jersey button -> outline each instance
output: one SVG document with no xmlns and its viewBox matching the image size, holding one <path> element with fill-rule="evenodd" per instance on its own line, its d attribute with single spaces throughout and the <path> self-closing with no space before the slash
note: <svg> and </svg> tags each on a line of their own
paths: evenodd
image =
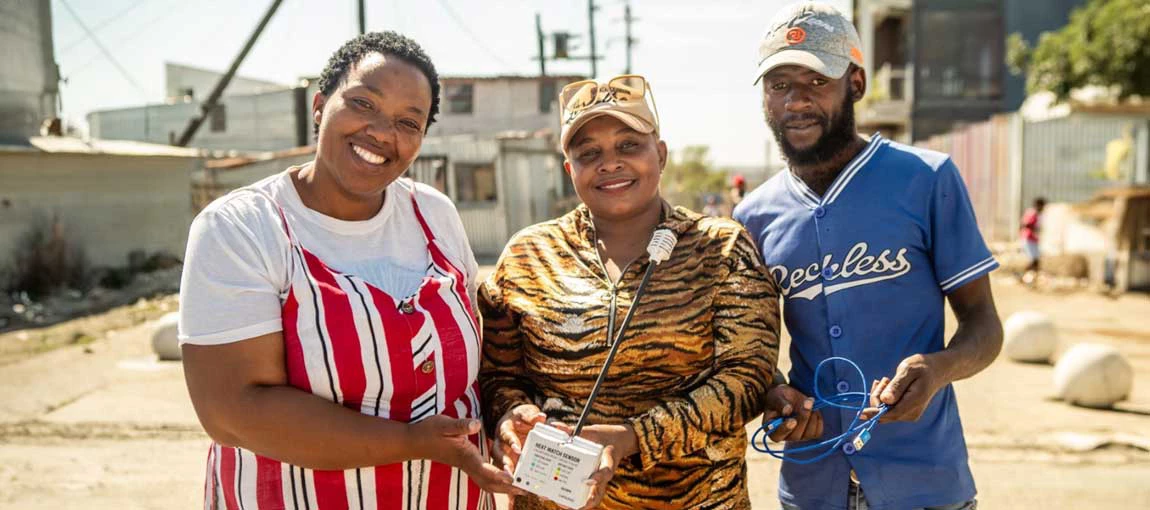
<svg viewBox="0 0 1150 510">
<path fill-rule="evenodd" d="M 429 359 L 422 363 L 420 367 L 421 372 L 425 374 L 429 374 L 433 372 L 435 367 L 433 360 Z"/>
<path fill-rule="evenodd" d="M 826 215 L 826 211 L 825 207 L 821 206 L 819 206 L 814 209 L 814 214 L 816 218 L 821 218 L 825 216 Z"/>
<path fill-rule="evenodd" d="M 842 336 L 843 332 L 841 327 L 837 325 L 834 325 L 829 328 L 829 333 L 832 338 L 838 338 Z"/>
<path fill-rule="evenodd" d="M 834 271 L 829 267 L 825 267 L 822 271 L 822 275 L 824 279 L 828 280 L 832 278 L 834 275 Z"/>
<path fill-rule="evenodd" d="M 840 393 L 847 393 L 850 389 L 850 384 L 844 380 L 839 380 L 836 385 L 836 390 Z"/>
<path fill-rule="evenodd" d="M 406 314 L 410 314 L 414 313 L 414 309 L 413 305 L 409 302 L 406 301 L 401 304 L 400 309 L 402 313 Z"/>
</svg>

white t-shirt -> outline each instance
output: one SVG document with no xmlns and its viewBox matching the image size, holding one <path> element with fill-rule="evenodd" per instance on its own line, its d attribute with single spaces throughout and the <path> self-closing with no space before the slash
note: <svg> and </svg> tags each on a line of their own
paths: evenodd
<svg viewBox="0 0 1150 510">
<path fill-rule="evenodd" d="M 346 221 L 326 216 L 305 206 L 297 193 L 289 170 L 265 179 L 215 200 L 196 217 L 190 229 L 180 288 L 179 342 L 199 344 L 220 344 L 244 340 L 282 330 L 281 306 L 290 288 L 290 244 L 276 206 L 266 198 L 269 194 L 282 207 L 293 236 L 301 245 L 334 270 L 359 277 L 396 298 L 405 298 L 418 290 L 430 261 L 425 237 L 414 211 L 410 190 L 414 184 L 421 212 L 449 261 L 466 274 L 467 287 L 474 301 L 478 267 L 454 203 L 434 188 L 400 178 L 386 188 L 383 208 L 372 218 L 362 221 Z"/>
</svg>

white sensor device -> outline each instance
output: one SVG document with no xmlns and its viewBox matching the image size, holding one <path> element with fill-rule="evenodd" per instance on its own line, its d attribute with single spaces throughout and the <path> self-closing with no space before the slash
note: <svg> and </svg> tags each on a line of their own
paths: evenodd
<svg viewBox="0 0 1150 510">
<path fill-rule="evenodd" d="M 591 488 L 586 482 L 599 467 L 603 446 L 579 437 L 572 438 L 557 428 L 544 424 L 536 424 L 529 433 L 520 458 L 515 470 L 513 485 L 569 508 L 581 508 L 586 502 Z"/>
<path fill-rule="evenodd" d="M 678 238 L 669 228 L 655 231 L 647 247 L 650 263 L 640 283 L 630 308 L 621 325 L 578 422 L 575 426 L 573 437 L 554 427 L 544 424 L 536 424 L 529 433 L 520 458 L 515 470 L 513 485 L 569 508 L 580 508 L 586 503 L 590 487 L 585 483 L 598 468 L 604 447 L 591 441 L 578 437 L 624 335 L 655 266 L 669 259 Z"/>
</svg>

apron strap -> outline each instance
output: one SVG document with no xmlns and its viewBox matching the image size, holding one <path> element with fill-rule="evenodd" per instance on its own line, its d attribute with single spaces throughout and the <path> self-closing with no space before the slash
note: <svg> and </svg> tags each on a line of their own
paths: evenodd
<svg viewBox="0 0 1150 510">
<path fill-rule="evenodd" d="M 416 185 L 414 181 L 410 181 L 410 194 L 415 214 L 420 225 L 429 244 L 436 239 L 424 217 L 421 212 L 417 198 Z"/>
<path fill-rule="evenodd" d="M 248 192 L 264 198 L 270 202 L 275 208 L 280 218 L 281 225 L 288 239 L 290 244 L 295 245 L 296 241 L 293 235 L 285 213 L 283 209 L 277 201 L 269 194 L 263 190 L 248 188 L 240 188 L 231 193 L 241 193 Z"/>
</svg>

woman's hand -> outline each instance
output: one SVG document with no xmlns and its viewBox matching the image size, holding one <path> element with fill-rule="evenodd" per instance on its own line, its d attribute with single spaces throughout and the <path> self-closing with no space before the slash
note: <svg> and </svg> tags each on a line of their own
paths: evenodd
<svg viewBox="0 0 1150 510">
<path fill-rule="evenodd" d="M 546 416 L 537 406 L 530 404 L 522 404 L 511 409 L 497 422 L 494 441 L 493 457 L 507 473 L 513 474 L 528 434 L 537 423 L 542 423 L 546 422 Z"/>
<path fill-rule="evenodd" d="M 583 428 L 580 432 L 580 437 L 604 446 L 600 462 L 600 468 L 588 479 L 587 483 L 592 486 L 587 503 L 581 510 L 587 510 L 599 506 L 603 498 L 620 460 L 638 452 L 638 437 L 631 425 L 590 425 Z M 574 428 L 561 423 L 553 423 L 552 425 L 570 435 Z"/>
<path fill-rule="evenodd" d="M 484 490 L 493 493 L 522 494 L 521 490 L 512 487 L 512 476 L 489 463 L 482 457 L 477 446 L 471 442 L 470 437 L 479 433 L 482 426 L 480 420 L 468 419 L 456 419 L 441 415 L 437 415 L 422 421 L 410 425 L 410 434 L 417 451 L 422 453 L 425 458 L 461 469 Z"/>
</svg>

